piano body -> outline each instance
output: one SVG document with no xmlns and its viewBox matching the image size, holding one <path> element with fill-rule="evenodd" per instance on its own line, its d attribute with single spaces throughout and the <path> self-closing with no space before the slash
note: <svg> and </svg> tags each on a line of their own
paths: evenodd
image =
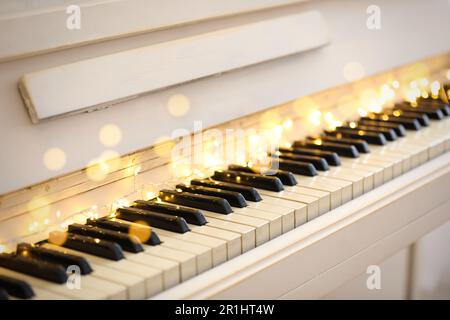
<svg viewBox="0 0 450 320">
<path fill-rule="evenodd" d="M 0 163 L 0 252 L 0 297 L 15 285 L 9 281 L 16 278 L 31 286 L 37 299 L 340 299 L 405 299 L 450 298 L 450 193 L 450 122 L 448 102 L 450 75 L 450 45 L 446 37 L 450 27 L 448 1 L 398 1 L 316 0 L 205 0 L 183 1 L 175 0 L 59 1 L 5 2 L 0 3 L 0 136 L 2 151 Z M 70 290 L 67 284 L 66 266 L 78 266 L 81 290 Z M 274 175 L 259 175 L 269 159 L 281 169 Z"/>
</svg>

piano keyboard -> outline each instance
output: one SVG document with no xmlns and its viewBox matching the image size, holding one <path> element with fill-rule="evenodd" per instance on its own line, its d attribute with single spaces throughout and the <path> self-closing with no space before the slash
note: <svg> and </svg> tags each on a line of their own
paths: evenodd
<svg viewBox="0 0 450 320">
<path fill-rule="evenodd" d="M 346 123 L 336 129 L 292 143 L 292 147 L 285 147 L 270 155 L 279 168 L 274 175 L 264 175 L 256 168 L 232 164 L 207 178 L 190 180 L 190 184 L 178 184 L 172 189 L 162 189 L 156 199 L 138 200 L 128 207 L 121 207 L 111 216 L 87 220 L 86 224 L 69 224 L 67 232 L 53 232 L 47 241 L 34 244 L 19 243 L 15 252 L 0 254 L 0 299 L 146 299 L 175 286 L 288 232 L 370 191 L 444 153 L 450 149 L 450 108 L 447 103 L 420 99 L 416 108 L 404 103 L 395 104 L 394 108 L 362 117 L 358 121 Z M 68 287 L 74 278 L 78 277 L 80 287 L 74 291 Z M 66 269 L 75 265 L 80 274 L 67 274 Z"/>
</svg>

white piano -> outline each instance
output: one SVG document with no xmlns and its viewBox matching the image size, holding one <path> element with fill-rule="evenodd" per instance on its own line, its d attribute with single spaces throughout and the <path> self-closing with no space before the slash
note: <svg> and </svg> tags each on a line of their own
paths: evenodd
<svg viewBox="0 0 450 320">
<path fill-rule="evenodd" d="M 0 5 L 0 218 L 0 298 L 55 299 L 450 299 L 450 105 L 450 45 L 446 37 L 450 27 L 448 0 L 377 1 L 377 6 L 365 1 L 239 0 L 177 0 L 53 1 L 4 1 Z M 275 171 L 263 172 L 270 164 Z"/>
</svg>

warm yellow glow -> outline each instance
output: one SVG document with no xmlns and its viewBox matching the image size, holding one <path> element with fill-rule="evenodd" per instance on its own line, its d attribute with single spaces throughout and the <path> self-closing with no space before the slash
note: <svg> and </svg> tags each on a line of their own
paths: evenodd
<svg viewBox="0 0 450 320">
<path fill-rule="evenodd" d="M 314 142 L 313 143 L 317 145 L 322 145 L 322 140 L 320 139 L 316 139 L 312 141 Z"/>
<path fill-rule="evenodd" d="M 58 220 L 61 216 L 61 213 L 58 209 L 58 211 L 56 211 L 55 215 Z"/>
<path fill-rule="evenodd" d="M 354 122 L 350 122 L 349 125 L 350 128 L 356 128 L 357 124 Z"/>
<path fill-rule="evenodd" d="M 371 112 L 378 113 L 382 111 L 382 106 L 376 103 L 375 103 L 368 105 L 368 110 Z"/>
<path fill-rule="evenodd" d="M 62 149 L 58 148 L 52 148 L 47 150 L 44 154 L 43 158 L 43 162 L 47 169 L 54 171 L 62 169 L 65 166 L 66 162 L 66 155 L 64 151 Z"/>
<path fill-rule="evenodd" d="M 66 242 L 68 234 L 66 233 L 68 232 L 54 231 L 49 234 L 49 236 L 48 241 L 53 244 L 60 246 L 64 245 L 65 241 Z"/>
<path fill-rule="evenodd" d="M 380 103 L 382 104 L 386 103 L 386 102 L 394 99 L 396 95 L 394 90 L 389 87 L 389 86 L 385 84 L 381 88 L 381 94 Z"/>
<path fill-rule="evenodd" d="M 273 132 L 276 138 L 280 138 L 282 134 L 283 130 L 283 126 L 279 125 L 276 125 L 273 130 Z"/>
<path fill-rule="evenodd" d="M 149 191 L 145 193 L 147 200 L 152 199 L 154 199 L 156 197 L 156 193 L 151 191 Z"/>
<path fill-rule="evenodd" d="M 86 173 L 89 179 L 93 181 L 100 181 L 104 180 L 109 173 L 113 172 L 119 168 L 121 164 L 121 159 L 118 153 L 114 151 L 110 150 L 106 150 L 101 154 L 99 158 L 94 159 L 89 162 L 86 169 Z"/>
<path fill-rule="evenodd" d="M 293 121 L 290 119 L 288 119 L 283 122 L 283 127 L 286 129 L 291 129 L 293 126 Z"/>
<path fill-rule="evenodd" d="M 364 109 L 362 108 L 358 108 L 357 111 L 360 116 L 363 117 L 367 116 L 368 112 Z"/>
<path fill-rule="evenodd" d="M 431 88 L 431 93 L 433 97 L 438 97 L 440 88 L 441 88 L 441 86 L 439 82 L 440 81 L 434 81 L 431 83 L 430 90 Z"/>
<path fill-rule="evenodd" d="M 396 80 L 395 79 L 392 83 L 392 86 L 396 89 L 398 89 L 400 86 L 399 82 Z"/>
<path fill-rule="evenodd" d="M 287 148 L 291 148 L 292 147 L 292 143 L 288 142 L 286 142 L 285 144 L 284 142 L 284 147 Z"/>
<path fill-rule="evenodd" d="M 401 115 L 401 111 L 399 110 L 395 110 L 394 112 L 393 110 L 393 115 L 397 117 L 399 117 Z"/>
<path fill-rule="evenodd" d="M 151 233 L 151 229 L 149 225 L 144 221 L 136 221 L 136 222 L 130 225 L 128 234 L 129 233 L 130 237 L 134 238 L 134 237 L 138 239 L 139 242 L 144 243 L 149 239 L 150 239 Z"/>
<path fill-rule="evenodd" d="M 39 225 L 37 221 L 35 221 L 31 223 L 28 228 L 28 232 L 30 233 L 34 233 L 38 231 Z"/>
<path fill-rule="evenodd" d="M 190 108 L 190 101 L 185 95 L 179 94 L 177 94 L 170 97 L 169 98 L 167 103 L 167 107 L 170 114 L 175 117 L 181 117 L 187 114 Z"/>
<path fill-rule="evenodd" d="M 124 198 L 120 198 L 114 201 L 113 202 L 111 208 L 111 213 L 113 213 L 119 208 L 128 207 L 130 204 L 128 199 Z"/>
<path fill-rule="evenodd" d="M 382 119 L 386 121 L 389 120 L 389 116 L 384 114 L 382 115 Z"/>
<path fill-rule="evenodd" d="M 407 101 L 411 103 L 416 103 L 417 98 L 421 96 L 421 94 L 420 89 L 416 88 L 415 89 L 411 89 L 407 91 L 406 96 Z"/>
<path fill-rule="evenodd" d="M 409 85 L 410 87 L 414 89 L 418 87 L 417 82 L 418 81 L 411 81 Z"/>
<path fill-rule="evenodd" d="M 51 210 L 51 205 L 50 200 L 43 196 L 35 196 L 37 197 L 33 197 L 27 205 L 27 210 L 32 213 L 31 214 L 31 215 L 35 221 L 42 221 L 50 216 Z"/>
<path fill-rule="evenodd" d="M 141 166 L 137 166 L 134 171 L 134 175 L 137 176 L 141 170 L 143 168 Z"/>
<path fill-rule="evenodd" d="M 420 86 L 424 86 L 422 87 L 428 86 L 429 81 L 428 80 L 427 78 L 423 78 L 419 80 L 419 81 Z"/>
<path fill-rule="evenodd" d="M 313 125 L 315 126 L 319 126 L 321 123 L 321 112 L 318 110 L 314 110 L 316 111 L 311 112 L 309 116 L 308 117 L 309 122 Z"/>
<path fill-rule="evenodd" d="M 118 145 L 121 142 L 122 138 L 122 132 L 120 128 L 117 125 L 113 124 L 108 124 L 103 126 L 100 130 L 99 135 L 99 139 L 100 141 L 104 146 L 111 147 Z"/>
<path fill-rule="evenodd" d="M 450 79 L 450 69 L 449 70 L 448 69 L 446 73 L 446 77 L 449 81 Z"/>
<path fill-rule="evenodd" d="M 252 145 L 259 143 L 259 142 L 261 139 L 259 135 L 255 134 L 249 136 L 249 140 L 250 144 L 254 144 Z"/>
</svg>

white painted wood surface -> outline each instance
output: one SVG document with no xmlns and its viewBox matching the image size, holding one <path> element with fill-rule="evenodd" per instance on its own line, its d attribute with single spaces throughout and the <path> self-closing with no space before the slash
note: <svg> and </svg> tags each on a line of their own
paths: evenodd
<svg viewBox="0 0 450 320">
<path fill-rule="evenodd" d="M 24 101 L 30 113 L 33 122 L 60 116 L 101 109 L 134 98 L 152 91 L 282 57 L 322 46 L 329 42 L 328 28 L 321 14 L 317 10 L 303 13 L 266 20 L 250 24 L 136 49 L 78 62 L 24 75 L 21 80 L 19 86 Z"/>
<path fill-rule="evenodd" d="M 319 298 L 323 297 L 359 274 L 369 265 L 380 263 L 393 254 L 407 247 L 427 233 L 450 219 L 449 202 L 447 191 L 450 186 L 450 152 L 441 156 L 370 192 L 308 223 L 214 269 L 154 297 L 156 299 L 278 299 Z"/>
<path fill-rule="evenodd" d="M 83 0 L 67 1 L 42 0 L 35 2 L 9 0 L 0 2 L 0 42 L 2 46 L 0 53 L 0 61 L 7 60 L 68 47 L 136 34 L 214 18 L 291 4 L 306 0 L 189 0 L 101 0 L 87 1 Z M 69 5 L 78 5 L 81 13 L 81 22 L 80 29 L 71 30 L 66 27 L 66 20 L 71 16 L 65 11 Z"/>
</svg>

